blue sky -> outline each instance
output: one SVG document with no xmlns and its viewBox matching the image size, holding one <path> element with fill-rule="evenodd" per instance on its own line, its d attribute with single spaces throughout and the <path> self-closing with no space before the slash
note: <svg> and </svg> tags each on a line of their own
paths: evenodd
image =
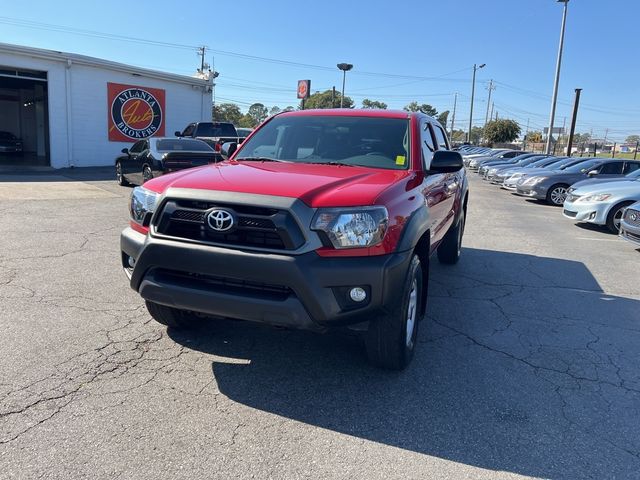
<svg viewBox="0 0 640 480">
<path fill-rule="evenodd" d="M 452 110 L 454 93 L 459 92 L 456 128 L 466 128 L 469 116 L 472 64 L 488 64 L 478 72 L 474 124 L 484 124 L 487 104 L 486 84 L 493 78 L 497 87 L 493 94 L 498 114 L 538 130 L 547 125 L 563 5 L 553 0 L 537 0 L 359 1 L 296 2 L 285 0 L 231 2 L 227 1 L 128 1 L 93 2 L 70 0 L 63 2 L 39 1 L 6 2 L 0 14 L 0 41 L 78 53 L 145 67 L 192 75 L 199 64 L 195 49 L 199 44 L 209 46 L 207 58 L 220 73 L 216 88 L 218 102 L 236 101 L 243 109 L 257 100 L 268 106 L 296 105 L 295 86 L 298 79 L 311 78 L 313 91 L 341 86 L 341 72 L 334 66 L 339 62 L 354 63 L 354 70 L 347 74 L 346 93 L 359 103 L 365 98 L 384 101 L 392 108 L 400 108 L 413 100 L 434 105 L 439 111 Z M 561 126 L 565 117 L 569 124 L 574 88 L 583 88 L 582 105 L 578 120 L 577 132 L 593 131 L 593 135 L 620 141 L 630 134 L 640 134 L 640 65 L 638 61 L 640 4 L 637 0 L 570 0 L 556 126 Z M 183 46 L 162 46 L 56 31 L 41 23 L 164 42 Z"/>
</svg>

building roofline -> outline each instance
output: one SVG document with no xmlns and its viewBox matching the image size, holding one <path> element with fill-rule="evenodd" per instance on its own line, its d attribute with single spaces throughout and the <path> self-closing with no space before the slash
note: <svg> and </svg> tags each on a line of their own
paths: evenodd
<svg viewBox="0 0 640 480">
<path fill-rule="evenodd" d="M 191 85 L 204 87 L 210 84 L 211 80 L 204 79 L 143 68 L 93 57 L 71 53 L 37 48 L 5 43 L 0 42 L 0 53 L 6 53 L 20 55 L 25 55 L 34 58 L 56 61 L 67 63 L 98 67 L 111 70 L 130 73 L 135 76 L 145 77 L 166 80 Z"/>
</svg>

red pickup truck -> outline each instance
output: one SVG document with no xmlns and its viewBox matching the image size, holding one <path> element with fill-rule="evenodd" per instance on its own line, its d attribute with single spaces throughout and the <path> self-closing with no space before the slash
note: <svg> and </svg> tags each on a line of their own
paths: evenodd
<svg viewBox="0 0 640 480">
<path fill-rule="evenodd" d="M 430 258 L 434 252 L 442 263 L 453 264 L 459 260 L 468 199 L 468 185 L 460 154 L 451 150 L 444 129 L 436 120 L 423 114 L 400 111 L 339 109 L 335 110 L 306 110 L 279 114 L 266 121 L 243 144 L 225 143 L 222 148 L 223 162 L 155 178 L 132 191 L 130 226 L 121 235 L 122 263 L 132 288 L 141 294 L 152 317 L 171 328 L 187 328 L 205 316 L 233 318 L 295 328 L 323 331 L 333 327 L 348 327 L 362 332 L 370 361 L 383 368 L 402 369 L 411 361 L 416 344 L 418 322 L 425 316 Z"/>
</svg>

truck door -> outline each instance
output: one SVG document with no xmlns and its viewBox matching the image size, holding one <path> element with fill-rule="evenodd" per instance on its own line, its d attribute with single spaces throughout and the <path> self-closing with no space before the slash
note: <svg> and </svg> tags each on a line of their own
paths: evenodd
<svg viewBox="0 0 640 480">
<path fill-rule="evenodd" d="M 446 189 L 446 183 L 448 174 L 436 173 L 429 173 L 430 164 L 434 153 L 437 149 L 435 139 L 430 122 L 426 119 L 422 119 L 420 123 L 420 138 L 422 154 L 423 167 L 425 172 L 425 176 L 421 188 L 425 204 L 429 210 L 429 226 L 432 245 L 441 241 L 446 232 L 445 225 L 447 213 L 451 208 L 450 204 L 452 201 Z"/>
</svg>

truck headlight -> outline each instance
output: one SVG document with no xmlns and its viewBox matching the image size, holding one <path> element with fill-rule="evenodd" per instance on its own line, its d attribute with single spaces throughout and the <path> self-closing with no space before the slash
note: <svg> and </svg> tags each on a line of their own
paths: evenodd
<svg viewBox="0 0 640 480">
<path fill-rule="evenodd" d="M 136 187 L 132 190 L 130 205 L 130 215 L 132 220 L 140 225 L 147 226 L 156 207 L 160 196 L 156 193 L 149 190 L 143 187 Z"/>
<path fill-rule="evenodd" d="M 388 226 L 388 213 L 386 208 L 381 206 L 372 207 L 334 208 L 319 209 L 312 222 L 311 229 L 321 232 L 321 236 L 325 236 L 335 249 L 359 248 L 372 246 L 381 242 Z"/>
</svg>

